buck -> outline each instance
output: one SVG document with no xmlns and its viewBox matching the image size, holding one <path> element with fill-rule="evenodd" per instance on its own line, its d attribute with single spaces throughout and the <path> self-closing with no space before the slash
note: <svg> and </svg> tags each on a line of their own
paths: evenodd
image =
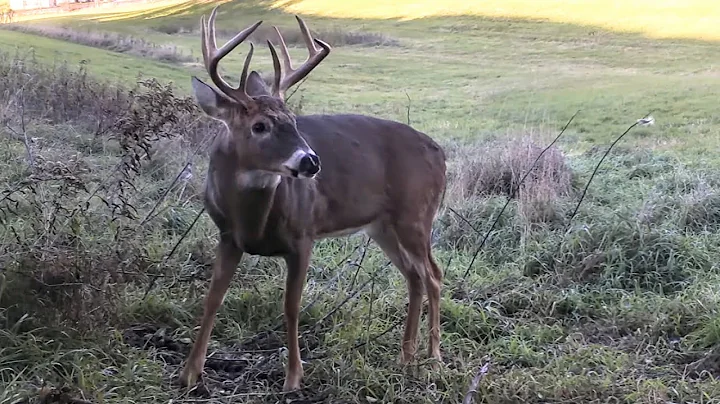
<svg viewBox="0 0 720 404">
<path fill-rule="evenodd" d="M 218 72 L 218 63 L 258 28 L 261 20 L 242 31 L 218 49 L 214 32 L 217 7 L 212 10 L 206 26 L 205 15 L 201 17 L 202 50 L 205 67 L 217 90 L 193 76 L 192 85 L 197 103 L 208 116 L 224 123 L 227 129 L 215 139 L 211 150 L 204 197 L 206 210 L 220 232 L 210 285 L 204 303 L 204 311 L 197 336 L 180 376 L 180 385 L 193 386 L 201 375 L 215 318 L 243 254 L 282 257 L 288 267 L 283 301 L 288 350 L 288 358 L 283 391 L 299 390 L 303 374 L 298 339 L 298 319 L 302 293 L 314 242 L 325 237 L 337 237 L 363 231 L 373 239 L 406 279 L 409 303 L 399 361 L 405 365 L 414 359 L 423 296 L 427 292 L 429 313 L 429 356 L 441 362 L 439 308 L 442 274 L 431 253 L 431 228 L 445 192 L 446 180 L 445 154 L 441 147 L 428 136 L 404 124 L 378 118 L 353 114 L 294 116 L 285 103 L 285 92 L 312 71 L 332 50 L 328 44 L 312 37 L 304 21 L 296 16 L 309 56 L 301 66 L 293 68 L 287 47 L 277 27 L 282 65 L 273 44 L 268 40 L 274 71 L 272 82 L 267 84 L 256 71 L 247 72 L 255 48 L 250 44 L 237 88 L 231 87 Z"/>
</svg>

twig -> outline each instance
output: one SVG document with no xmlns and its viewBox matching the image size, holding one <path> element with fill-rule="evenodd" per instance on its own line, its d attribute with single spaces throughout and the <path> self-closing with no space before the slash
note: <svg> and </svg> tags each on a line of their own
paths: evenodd
<svg viewBox="0 0 720 404">
<path fill-rule="evenodd" d="M 285 102 L 286 102 L 301 88 L 304 83 L 308 78 L 308 76 L 307 76 L 301 80 L 298 85 L 294 87 L 293 91 L 285 98 Z"/>
<path fill-rule="evenodd" d="M 411 124 L 410 114 L 411 110 L 411 99 L 406 90 L 405 93 L 405 94 L 408 100 L 408 103 L 406 108 L 407 110 L 407 125 L 410 126 Z"/>
<path fill-rule="evenodd" d="M 563 134 L 580 111 L 579 109 L 568 121 L 556 137 L 537 157 L 531 166 L 519 182 L 516 187 L 511 188 L 511 193 L 507 199 L 505 205 L 504 205 L 489 229 L 486 233 L 480 245 L 473 255 L 472 259 L 463 276 L 463 281 L 465 280 L 474 264 L 476 259 L 489 237 L 491 233 L 499 221 L 504 211 L 515 196 L 520 187 L 544 154 L 547 151 L 556 143 Z"/>
<path fill-rule="evenodd" d="M 365 341 L 358 343 L 351 348 L 350 351 L 354 351 L 375 341 L 387 334 L 393 330 L 403 322 L 403 318 L 400 318 L 397 320 L 386 329 L 382 332 L 370 338 Z M 306 361 L 322 359 L 328 357 L 331 352 L 325 352 L 318 355 L 313 356 L 313 355 L 306 357 Z"/>
<path fill-rule="evenodd" d="M 349 266 L 344 266 L 333 278 L 329 280 L 321 292 L 317 294 L 313 300 L 301 309 L 300 313 L 304 313 L 314 305 L 320 298 L 324 296 L 323 292 L 327 291 L 331 287 L 333 286 Z M 359 249 L 360 245 L 357 245 L 350 253 L 345 256 L 334 265 L 335 269 L 340 268 L 340 264 L 350 258 L 354 252 Z"/>
<path fill-rule="evenodd" d="M 149 221 L 155 217 L 151 217 L 151 216 L 168 195 L 170 191 L 177 182 L 185 172 L 196 156 L 204 146 L 206 142 L 200 142 L 191 155 L 184 166 L 178 173 L 172 182 L 161 196 L 155 203 L 151 209 L 146 215 L 144 219 L 141 221 L 140 226 L 142 226 Z M 216 133 L 211 139 L 211 143 L 217 135 Z"/>
<path fill-rule="evenodd" d="M 588 181 L 574 210 L 569 219 L 564 232 L 565 233 L 569 228 L 571 220 L 575 217 L 579 209 L 579 208 L 585 197 L 589 187 L 597 172 L 600 166 L 604 160 L 613 148 L 625 135 L 631 131 L 634 127 L 643 122 L 649 117 L 651 113 L 646 114 L 644 118 L 638 120 L 627 128 L 619 137 L 614 140 L 605 152 L 595 167 Z"/>
<path fill-rule="evenodd" d="M 461 214 L 454 209 L 452 207 L 448 206 L 448 210 L 455 215 L 462 221 L 465 223 L 473 230 L 478 234 L 482 234 L 482 232 L 473 224 L 466 218 Z"/>
<path fill-rule="evenodd" d="M 473 404 L 474 400 L 474 396 L 477 394 L 477 390 L 479 383 L 484 376 L 488 373 L 489 369 L 490 362 L 486 362 L 478 371 L 474 378 L 472 380 L 469 387 L 468 391 L 463 400 L 463 404 Z"/>
<path fill-rule="evenodd" d="M 21 128 L 25 146 L 28 156 L 28 160 L 31 170 L 34 166 L 34 159 L 27 135 L 26 126 L 25 116 L 24 87 L 23 87 L 20 94 L 21 122 Z"/>
<path fill-rule="evenodd" d="M 192 229 L 201 216 L 205 211 L 204 207 L 198 213 L 193 221 L 181 237 L 176 243 L 168 255 L 163 258 L 163 263 L 167 261 L 175 252 L 179 246 L 189 233 Z M 143 296 L 142 300 L 145 300 L 159 278 L 161 274 L 155 274 L 147 288 Z"/>
<path fill-rule="evenodd" d="M 400 318 L 397 320 L 381 333 L 376 335 L 371 338 L 370 338 L 363 342 L 359 343 L 354 346 L 353 346 L 352 350 L 355 350 L 360 348 L 368 344 L 377 340 L 390 332 L 403 322 L 403 318 Z"/>
<path fill-rule="evenodd" d="M 375 278 L 374 275 L 371 279 L 372 281 L 370 291 L 369 307 L 368 311 L 367 320 L 367 330 L 369 331 L 371 322 L 372 320 L 372 313 L 374 298 L 374 292 Z M 368 344 L 366 344 L 365 349 L 365 356 L 367 356 L 368 355 L 367 350 Z M 366 339 L 367 341 L 369 338 L 369 332 Z"/>
<path fill-rule="evenodd" d="M 552 256 L 553 257 L 557 256 L 562 246 L 562 242 L 564 237 L 570 229 L 571 222 L 576 215 L 586 195 L 590 185 L 598 171 L 601 164 L 616 144 L 636 126 L 641 123 L 645 123 L 652 112 L 652 111 L 641 118 L 627 128 L 624 132 L 613 141 L 596 165 L 586 185 L 576 206 L 567 223 L 560 239 Z M 555 259 L 552 259 L 551 266 L 555 265 Z"/>
<path fill-rule="evenodd" d="M 361 268 L 364 261 L 366 255 L 367 249 L 372 238 L 368 237 L 367 236 L 366 242 L 363 248 L 362 254 L 359 261 L 356 265 L 357 265 L 357 268 L 353 277 L 351 281 L 349 289 L 351 290 L 353 289 L 359 272 Z"/>
<path fill-rule="evenodd" d="M 25 86 L 24 84 L 17 92 L 15 97 L 19 98 L 20 116 L 20 133 L 13 128 L 12 128 L 10 124 L 6 122 L 5 124 L 6 128 L 12 132 L 18 140 L 23 142 L 27 153 L 28 161 L 29 166 L 31 170 L 34 166 L 34 158 L 30 144 L 27 134 L 25 114 L 24 90 Z"/>
<path fill-rule="evenodd" d="M 308 330 L 303 333 L 304 334 L 316 328 L 320 324 L 321 324 L 326 320 L 333 315 L 343 306 L 349 301 L 356 296 L 369 284 L 374 281 L 375 277 L 379 271 L 385 268 L 391 264 L 388 261 L 385 265 L 379 268 L 375 271 L 370 279 L 359 286 L 359 288 L 345 298 L 341 303 L 336 306 L 322 318 L 318 321 Z"/>
</svg>

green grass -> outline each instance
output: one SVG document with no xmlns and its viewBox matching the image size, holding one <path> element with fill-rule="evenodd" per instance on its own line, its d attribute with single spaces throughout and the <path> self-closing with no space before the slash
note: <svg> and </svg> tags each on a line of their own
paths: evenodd
<svg viewBox="0 0 720 404">
<path fill-rule="evenodd" d="M 463 219 L 446 210 L 437 221 L 436 256 L 446 275 L 441 311 L 444 369 L 436 373 L 423 365 L 402 368 L 397 362 L 406 298 L 404 279 L 372 243 L 364 254 L 362 236 L 318 242 L 303 299 L 301 327 L 306 389 L 292 396 L 281 395 L 284 337 L 281 300 L 285 267 L 280 260 L 246 257 L 218 316 L 206 376 L 206 391 L 185 392 L 173 383 L 194 333 L 213 258 L 216 229 L 204 214 L 170 259 L 165 258 L 200 211 L 206 155 L 195 156 L 194 177 L 183 190 L 176 186 L 161 202 L 161 196 L 205 136 L 217 128 L 200 119 L 187 98 L 191 74 L 206 75 L 197 64 L 171 64 L 14 31 L 0 30 L 0 51 L 35 55 L 0 58 L 4 127 L 0 132 L 0 192 L 23 185 L 35 191 L 0 196 L 0 403 L 36 396 L 43 380 L 63 394 L 96 402 L 302 402 L 461 402 L 472 378 L 486 362 L 491 366 L 478 385 L 477 403 L 604 402 L 718 402 L 717 362 L 720 337 L 720 179 L 720 120 L 715 101 L 720 90 L 718 43 L 686 39 L 651 39 L 639 34 L 611 32 L 588 26 L 476 16 L 436 17 L 408 20 L 306 16 L 306 22 L 332 44 L 349 31 L 382 34 L 398 42 L 392 46 L 337 46 L 292 100 L 304 112 L 359 112 L 405 121 L 409 110 L 412 125 L 438 139 L 450 155 L 448 203 Z M 23 23 L 142 36 L 150 43 L 175 45 L 186 54 L 199 55 L 198 17 L 214 5 L 193 2 L 142 13 L 74 14 Z M 466 279 L 463 275 L 480 240 L 506 199 L 486 186 L 523 172 L 532 161 L 531 144 L 545 146 L 577 109 L 581 110 L 548 160 L 564 176 L 534 178 L 509 207 Z M 261 2 L 234 2 L 221 5 L 217 26 L 230 33 L 258 19 L 292 30 L 292 16 Z M 575 218 L 569 217 L 604 148 L 634 121 L 651 111 L 656 125 L 636 127 L 604 162 Z M 137 173 L 114 169 L 147 139 L 155 151 Z M 139 76 L 177 85 L 175 96 L 160 88 L 135 88 L 141 97 L 126 92 Z M 17 134 L 24 125 L 37 161 L 29 186 L 25 146 Z M 228 77 L 236 78 L 246 47 L 241 46 L 223 65 Z M 164 126 L 158 141 L 148 128 L 167 115 L 180 120 Z M 270 70 L 268 51 L 257 49 L 253 67 Z M 139 223 L 158 202 L 158 215 L 146 224 Z M 136 217 L 112 209 L 106 203 L 137 212 Z M 303 48 L 290 49 L 295 59 L 305 58 Z M 143 293 L 157 274 L 157 283 L 145 299 Z M 17 107 L 21 87 L 27 109 Z M 81 62 L 89 75 L 72 73 Z M 420 350 L 427 340 L 423 319 Z M 153 99 L 162 107 L 148 113 Z"/>
<path fill-rule="evenodd" d="M 13 53 L 32 54 L 39 61 L 50 64 L 59 64 L 65 62 L 72 66 L 87 64 L 94 75 L 125 84 L 133 84 L 139 75 L 146 77 L 154 77 L 160 80 L 180 83 L 186 81 L 187 71 L 178 67 L 113 52 L 105 51 L 89 47 L 23 33 L 0 30 L 0 49 Z"/>
<path fill-rule="evenodd" d="M 598 142 L 606 142 L 630 123 L 652 111 L 658 125 L 639 139 L 628 139 L 631 143 L 652 147 L 672 144 L 666 149 L 713 153 L 718 144 L 718 122 L 711 101 L 720 89 L 715 66 L 720 59 L 716 43 L 693 40 L 652 40 L 637 34 L 611 33 L 589 27 L 505 19 L 483 19 L 479 17 L 435 17 L 412 21 L 337 19 L 308 16 L 307 21 L 315 29 L 342 29 L 384 33 L 400 41 L 401 47 L 336 47 L 331 56 L 316 70 L 303 88 L 306 112 L 331 111 L 365 112 L 395 119 L 405 119 L 408 95 L 416 108 L 413 121 L 420 129 L 440 137 L 474 138 L 504 131 L 516 133 L 534 128 L 557 127 L 579 108 L 583 110 L 569 136 L 576 141 L 568 147 L 586 148 Z M 127 19 L 124 15 L 82 16 L 39 20 L 36 24 L 58 24 L 79 29 L 90 29 L 142 36 L 153 43 L 177 45 L 181 51 L 199 56 L 199 14 L 208 13 L 212 5 L 202 4 L 191 6 L 185 4 L 155 11 L 163 18 L 154 18 L 153 12 Z M 106 60 L 103 53 L 88 50 L 91 70 L 105 76 L 134 79 L 138 72 L 174 82 L 183 90 L 189 91 L 189 74 L 205 75 L 197 66 L 184 69 L 152 63 L 136 66 L 135 59 L 123 56 L 121 61 Z M 294 28 L 294 19 L 278 10 L 270 11 L 252 3 L 229 3 L 220 8 L 217 26 L 231 32 L 260 19 L 285 29 Z M 59 49 L 73 61 L 86 57 L 75 55 L 81 52 L 45 39 L 34 39 L 39 55 L 50 59 Z M 233 78 L 244 58 L 242 46 L 224 62 L 226 71 Z M 254 58 L 254 68 L 266 71 L 270 69 L 269 52 L 261 48 Z M 30 38 L 9 32 L 3 42 L 9 45 L 16 39 L 25 46 Z M 181 27 L 194 33 L 163 34 L 169 27 Z M 294 58 L 304 58 L 304 50 L 299 48 L 292 51 Z"/>
</svg>

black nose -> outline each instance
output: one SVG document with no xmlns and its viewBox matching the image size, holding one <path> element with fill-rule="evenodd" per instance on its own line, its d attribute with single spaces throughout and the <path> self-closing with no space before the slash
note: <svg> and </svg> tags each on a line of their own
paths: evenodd
<svg viewBox="0 0 720 404">
<path fill-rule="evenodd" d="M 320 161 L 318 156 L 314 154 L 306 154 L 301 160 L 299 166 L 299 172 L 309 176 L 315 175 L 320 169 Z"/>
</svg>

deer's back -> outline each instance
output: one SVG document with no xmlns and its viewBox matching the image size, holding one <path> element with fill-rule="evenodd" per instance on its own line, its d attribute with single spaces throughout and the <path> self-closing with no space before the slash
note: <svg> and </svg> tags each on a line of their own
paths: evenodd
<svg viewBox="0 0 720 404">
<path fill-rule="evenodd" d="M 423 219 L 434 215 L 445 187 L 445 155 L 441 147 L 427 135 L 399 122 L 360 115 L 347 114 L 343 115 L 309 115 L 297 117 L 298 129 L 321 159 L 321 170 L 316 184 L 322 196 L 321 204 L 336 217 L 348 218 L 344 224 L 321 224 L 318 233 L 329 233 L 339 230 L 329 227 L 361 227 L 376 220 L 382 215 L 397 215 L 397 211 L 414 212 Z"/>
</svg>

